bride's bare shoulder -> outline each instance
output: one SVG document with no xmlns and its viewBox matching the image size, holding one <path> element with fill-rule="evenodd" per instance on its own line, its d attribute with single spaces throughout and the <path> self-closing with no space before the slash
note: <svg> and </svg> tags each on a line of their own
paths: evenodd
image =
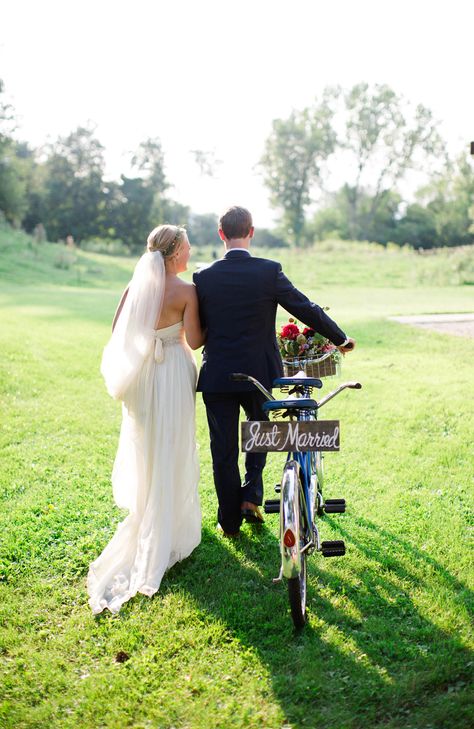
<svg viewBox="0 0 474 729">
<path fill-rule="evenodd" d="M 191 283 L 181 280 L 180 278 L 180 286 L 183 293 L 188 296 L 195 296 L 196 294 L 196 288 L 194 284 L 195 283 Z"/>
</svg>

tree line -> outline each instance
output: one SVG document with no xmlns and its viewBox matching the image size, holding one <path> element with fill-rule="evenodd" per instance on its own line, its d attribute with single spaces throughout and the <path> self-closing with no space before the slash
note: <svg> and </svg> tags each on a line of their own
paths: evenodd
<svg viewBox="0 0 474 729">
<path fill-rule="evenodd" d="M 125 251 L 143 248 L 149 231 L 161 222 L 184 224 L 191 230 L 194 244 L 206 244 L 216 239 L 217 219 L 213 214 L 201 215 L 193 213 L 189 207 L 172 200 L 168 194 L 170 186 L 164 171 L 164 155 L 159 139 L 146 139 L 130 158 L 131 175 L 122 175 L 118 181 L 105 180 L 105 149 L 95 136 L 92 126 L 82 126 L 40 150 L 33 149 L 27 143 L 15 140 L 13 136 L 15 122 L 13 109 L 2 100 L 3 87 L 0 81 L 0 209 L 8 223 L 51 241 L 65 240 L 71 236 L 76 243 L 94 245 L 103 250 Z"/>
<path fill-rule="evenodd" d="M 275 120 L 260 163 L 274 208 L 279 211 L 282 228 L 295 245 L 300 245 L 331 236 L 347 239 L 408 244 L 418 248 L 472 244 L 474 240 L 474 173 L 468 147 L 455 159 L 450 159 L 432 112 L 421 104 L 414 106 L 386 85 L 361 83 L 348 90 L 328 86 L 311 107 L 292 112 L 288 118 Z M 426 180 L 409 203 L 403 199 L 400 188 L 412 171 L 424 171 Z M 327 181 L 335 167 L 342 171 L 344 182 L 339 188 L 328 192 Z"/>
<path fill-rule="evenodd" d="M 408 244 L 418 248 L 470 244 L 474 242 L 474 179 L 472 163 L 467 150 L 456 159 L 450 159 L 432 112 L 421 104 L 414 108 L 387 86 L 361 83 L 348 90 L 329 86 L 311 107 L 293 111 L 288 118 L 274 120 L 259 164 L 272 206 L 279 215 L 279 226 L 273 231 L 259 231 L 256 242 L 272 246 L 290 244 L 302 246 L 327 237 Z M 118 181 L 105 180 L 104 149 L 91 126 L 82 126 L 39 150 L 15 138 L 15 111 L 4 101 L 3 85 L 0 80 L 0 212 L 8 222 L 54 242 L 72 236 L 76 243 L 118 251 L 141 249 L 151 228 L 162 222 L 187 225 L 194 245 L 204 245 L 216 240 L 216 215 L 200 215 L 170 197 L 170 184 L 164 172 L 164 155 L 159 138 L 146 139 L 130 158 L 131 175 L 121 175 Z M 428 181 L 408 204 L 399 189 L 411 170 L 430 170 Z M 333 168 L 342 170 L 344 183 L 336 190 L 327 190 Z M 196 162 L 203 168 L 207 166 L 206 154 L 195 149 Z"/>
</svg>

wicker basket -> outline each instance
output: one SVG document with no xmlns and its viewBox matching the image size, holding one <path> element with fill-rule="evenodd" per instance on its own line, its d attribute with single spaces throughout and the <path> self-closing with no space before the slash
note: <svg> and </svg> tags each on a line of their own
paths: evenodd
<svg viewBox="0 0 474 729">
<path fill-rule="evenodd" d="M 292 377 L 300 371 L 304 371 L 307 376 L 318 378 L 333 376 L 338 373 L 338 362 L 332 356 L 320 361 L 313 359 L 307 359 L 295 357 L 291 358 L 286 358 L 283 362 L 284 375 L 288 377 Z"/>
</svg>

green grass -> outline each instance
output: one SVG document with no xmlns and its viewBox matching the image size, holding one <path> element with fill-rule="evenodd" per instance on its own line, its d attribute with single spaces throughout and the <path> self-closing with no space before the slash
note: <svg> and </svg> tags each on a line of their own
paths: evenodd
<svg viewBox="0 0 474 729">
<path fill-rule="evenodd" d="M 98 368 L 118 295 L 134 266 L 131 260 L 81 253 L 68 270 L 54 266 L 59 247 L 46 244 L 35 254 L 27 237 L 5 231 L 0 234 L 1 317 L 0 400 L 0 499 L 0 723 L 1 727 L 213 729 L 241 727 L 340 729 L 460 729 L 472 727 L 472 576 L 469 550 L 472 538 L 472 368 L 474 341 L 401 326 L 385 318 L 391 314 L 473 310 L 471 286 L 427 286 L 416 268 L 420 255 L 338 245 L 280 257 L 292 279 L 320 303 L 358 340 L 358 349 L 344 361 L 344 379 L 361 379 L 364 390 L 345 394 L 327 406 L 326 417 L 341 418 L 341 453 L 326 455 L 327 496 L 345 496 L 350 507 L 345 515 L 324 518 L 323 539 L 345 538 L 348 552 L 343 560 L 325 560 L 315 554 L 309 562 L 309 625 L 298 635 L 292 629 L 284 587 L 270 582 L 278 571 L 277 518 L 268 516 L 262 530 L 245 526 L 240 542 L 228 543 L 215 532 L 215 503 L 204 411 L 200 397 L 197 411 L 204 521 L 202 543 L 189 558 L 168 572 L 155 598 L 136 597 L 116 616 L 91 616 L 84 584 L 88 566 L 109 540 L 123 514 L 113 504 L 109 479 L 120 425 L 120 406 L 107 396 Z M 278 479 L 282 457 L 271 455 L 265 476 L 267 498 Z M 130 657 L 123 664 L 115 661 L 120 650 Z"/>
</svg>

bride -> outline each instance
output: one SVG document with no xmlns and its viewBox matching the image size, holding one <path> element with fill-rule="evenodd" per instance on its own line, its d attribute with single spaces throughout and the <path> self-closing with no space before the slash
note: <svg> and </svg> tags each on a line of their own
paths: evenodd
<svg viewBox="0 0 474 729">
<path fill-rule="evenodd" d="M 129 515 L 119 524 L 113 537 L 101 554 L 90 566 L 87 582 L 90 606 L 95 614 L 107 608 L 113 613 L 118 612 L 122 604 L 138 593 L 151 596 L 158 590 L 164 572 L 178 561 L 186 558 L 201 541 L 201 513 L 197 489 L 199 474 L 195 437 L 195 393 L 197 370 L 191 350 L 202 346 L 204 340 L 200 325 L 195 287 L 179 279 L 178 274 L 186 270 L 190 254 L 190 247 L 185 229 L 171 225 L 162 225 L 151 231 L 147 241 L 147 251 L 138 262 L 132 280 L 123 295 L 114 318 L 112 337 L 104 350 L 101 368 L 109 394 L 123 402 L 120 438 L 112 475 L 113 493 L 117 506 L 129 510 Z"/>
</svg>

